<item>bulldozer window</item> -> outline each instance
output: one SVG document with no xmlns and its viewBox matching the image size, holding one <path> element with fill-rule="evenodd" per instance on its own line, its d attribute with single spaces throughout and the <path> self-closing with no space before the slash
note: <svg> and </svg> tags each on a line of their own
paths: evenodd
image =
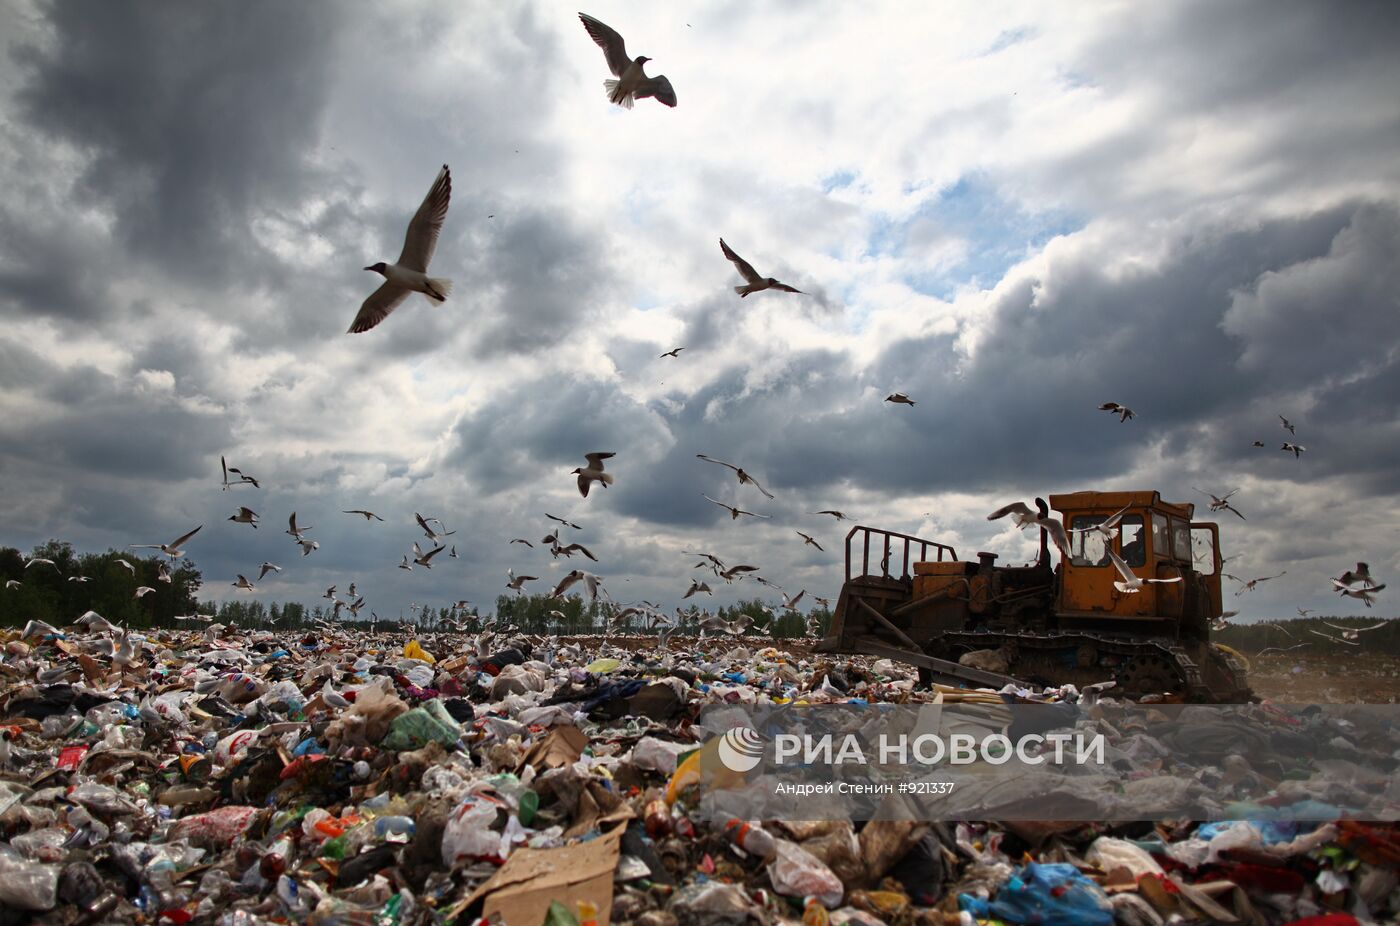
<svg viewBox="0 0 1400 926">
<path fill-rule="evenodd" d="M 1154 557 L 1158 560 L 1170 557 L 1171 551 L 1170 534 L 1166 515 L 1153 511 L 1151 517 L 1151 546 Z"/>
<path fill-rule="evenodd" d="M 1207 529 L 1192 530 L 1193 558 L 1194 568 L 1197 573 L 1204 576 L 1209 576 L 1215 574 L 1215 545 L 1213 533 Z"/>
<path fill-rule="evenodd" d="M 1171 522 L 1173 544 L 1172 549 L 1174 558 L 1183 562 L 1190 562 L 1192 558 L 1189 526 L 1186 522 L 1173 518 Z"/>
<path fill-rule="evenodd" d="M 1123 517 L 1119 524 L 1119 540 L 1120 556 L 1129 566 L 1138 567 L 1145 565 L 1146 559 L 1146 553 L 1143 535 L 1143 518 L 1138 515 L 1131 515 Z"/>
<path fill-rule="evenodd" d="M 1099 566 L 1108 565 L 1107 540 L 1101 532 L 1086 529 L 1098 525 L 1107 519 L 1105 515 L 1079 515 L 1074 517 L 1072 527 L 1078 532 L 1071 535 L 1071 562 L 1077 566 Z"/>
</svg>

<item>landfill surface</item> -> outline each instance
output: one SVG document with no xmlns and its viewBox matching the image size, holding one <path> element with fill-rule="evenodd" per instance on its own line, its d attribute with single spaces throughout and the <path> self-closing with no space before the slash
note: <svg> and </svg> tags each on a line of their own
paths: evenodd
<svg viewBox="0 0 1400 926">
<path fill-rule="evenodd" d="M 921 689 L 910 667 L 886 661 L 788 652 L 741 639 L 672 640 L 667 650 L 594 638 L 318 633 L 301 638 L 211 628 L 202 632 L 154 632 L 138 640 L 135 656 L 113 661 L 110 641 L 96 633 L 6 634 L 0 677 L 0 924 L 464 924 L 579 926 L 705 924 L 1038 924 L 1293 923 L 1311 926 L 1395 922 L 1400 909 L 1400 826 L 1342 819 L 1322 822 L 1224 820 L 1115 823 L 735 820 L 711 823 L 694 814 L 700 710 L 718 703 L 913 702 L 958 694 Z M 1137 730 L 1131 747 L 1144 775 L 1167 768 L 1223 789 L 1238 768 L 1183 767 L 1189 760 Z M 967 694 L 970 699 L 1082 702 L 1084 724 L 1120 736 L 1103 718 L 1115 701 L 1066 689 Z M 1317 780 L 1316 757 L 1301 755 L 1277 776 L 1279 789 Z"/>
</svg>

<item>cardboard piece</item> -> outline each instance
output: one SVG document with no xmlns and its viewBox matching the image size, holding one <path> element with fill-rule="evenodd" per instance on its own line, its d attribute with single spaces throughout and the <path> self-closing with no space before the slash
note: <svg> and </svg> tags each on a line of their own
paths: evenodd
<svg viewBox="0 0 1400 926">
<path fill-rule="evenodd" d="M 579 759 L 583 750 L 589 743 L 588 737 L 575 726 L 565 725 L 552 728 L 549 733 L 532 746 L 525 755 L 519 770 L 523 772 L 524 766 L 532 766 L 538 773 L 571 765 Z"/>
<path fill-rule="evenodd" d="M 611 912 L 614 874 L 619 858 L 619 841 L 624 827 L 618 827 L 596 839 L 576 845 L 540 850 L 526 848 L 513 851 L 505 865 L 466 899 L 464 907 L 469 908 L 479 899 L 484 898 L 481 914 L 509 926 L 536 926 L 545 920 L 551 901 L 558 901 L 571 911 L 577 909 L 577 901 L 586 900 L 598 905 L 598 926 L 609 926 Z"/>
</svg>

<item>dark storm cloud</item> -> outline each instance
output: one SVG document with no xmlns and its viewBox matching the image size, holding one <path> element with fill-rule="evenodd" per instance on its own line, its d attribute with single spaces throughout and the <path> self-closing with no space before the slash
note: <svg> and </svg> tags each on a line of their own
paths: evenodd
<svg viewBox="0 0 1400 926">
<path fill-rule="evenodd" d="M 112 208 L 117 232 L 134 254 L 158 264 L 167 274 L 211 280 L 246 275 L 262 262 L 248 225 L 251 212 L 282 208 L 296 201 L 312 172 L 302 158 L 316 144 L 326 93 L 324 74 L 344 18 L 329 7 L 254 1 L 178 6 L 152 2 L 113 4 L 98 2 L 54 3 L 44 6 L 52 40 L 14 53 L 28 68 L 28 78 L 19 96 L 29 124 L 92 155 L 81 185 L 84 194 Z"/>
<path fill-rule="evenodd" d="M 447 466 L 463 466 L 476 492 L 494 493 L 539 480 L 576 491 L 575 479 L 568 470 L 586 465 L 586 452 L 616 452 L 617 458 L 606 463 L 607 470 L 617 472 L 619 483 L 630 477 L 623 475 L 629 464 L 649 448 L 669 439 L 659 415 L 625 395 L 614 383 L 563 377 L 520 384 L 519 394 L 531 394 L 532 400 L 521 403 L 516 392 L 505 392 L 454 427 L 456 444 L 445 461 Z M 604 490 L 595 483 L 590 496 L 617 494 L 617 486 Z"/>
<path fill-rule="evenodd" d="M 53 481 L 81 480 L 85 474 L 97 473 L 128 478 L 144 478 L 176 481 L 196 476 L 207 469 L 207 462 L 229 438 L 230 423 L 223 413 L 191 410 L 171 392 L 150 387 L 138 379 L 118 378 L 86 365 L 64 370 L 9 342 L 0 349 L 6 359 L 16 358 L 27 367 L 26 390 L 37 400 L 33 416 L 14 416 L 0 422 L 0 439 L 10 456 L 48 464 Z"/>
</svg>

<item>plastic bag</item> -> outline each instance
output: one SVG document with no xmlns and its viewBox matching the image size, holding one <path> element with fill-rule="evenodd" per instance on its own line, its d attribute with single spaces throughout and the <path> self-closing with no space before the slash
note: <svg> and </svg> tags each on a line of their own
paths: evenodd
<svg viewBox="0 0 1400 926">
<path fill-rule="evenodd" d="M 437 659 L 425 650 L 416 639 L 408 642 L 403 649 L 403 655 L 408 658 L 421 660 L 430 664 L 436 664 Z"/>
<path fill-rule="evenodd" d="M 839 906 L 844 894 L 844 886 L 839 878 L 815 856 L 788 840 L 777 840 L 777 855 L 768 867 L 769 877 L 775 891 L 786 896 L 805 897 L 814 896 L 827 908 Z"/>
<path fill-rule="evenodd" d="M 721 924 L 734 924 L 741 926 L 751 920 L 764 923 L 766 919 L 761 908 L 748 897 L 739 885 L 708 881 L 687 886 L 676 892 L 667 909 L 678 916 L 682 922 L 696 924 L 700 926 L 717 926 Z"/>
<path fill-rule="evenodd" d="M 449 747 L 457 743 L 461 735 L 461 728 L 442 706 L 440 701 L 434 699 L 429 701 L 422 707 L 414 708 L 394 719 L 388 734 L 381 743 L 382 748 L 397 751 L 415 750 L 433 741 Z"/>
<path fill-rule="evenodd" d="M 53 909 L 57 902 L 57 891 L 60 871 L 58 867 L 25 860 L 10 854 L 0 854 L 0 907 L 31 911 L 45 911 Z"/>
<path fill-rule="evenodd" d="M 495 856 L 501 849 L 501 835 L 491 830 L 497 815 L 496 806 L 488 802 L 467 799 L 451 812 L 443 832 L 441 849 L 443 864 L 450 869 L 459 858 L 468 857 Z"/>
<path fill-rule="evenodd" d="M 631 754 L 631 763 L 638 768 L 650 770 L 669 775 L 676 771 L 678 756 L 694 748 L 694 744 L 682 744 L 646 736 L 637 743 Z"/>
<path fill-rule="evenodd" d="M 1100 887 L 1081 874 L 1073 865 L 1064 863 L 1042 864 L 1031 862 L 1002 886 L 992 902 L 964 894 L 959 895 L 960 908 L 980 918 L 997 917 L 1013 923 L 1032 923 L 1041 926 L 1113 926 L 1114 916 L 1110 902 Z"/>
<path fill-rule="evenodd" d="M 1125 868 L 1135 880 L 1145 874 L 1164 875 L 1164 871 L 1146 850 L 1128 841 L 1102 835 L 1090 846 L 1085 857 L 1088 862 L 1106 872 L 1111 871 L 1116 868 Z"/>
</svg>

